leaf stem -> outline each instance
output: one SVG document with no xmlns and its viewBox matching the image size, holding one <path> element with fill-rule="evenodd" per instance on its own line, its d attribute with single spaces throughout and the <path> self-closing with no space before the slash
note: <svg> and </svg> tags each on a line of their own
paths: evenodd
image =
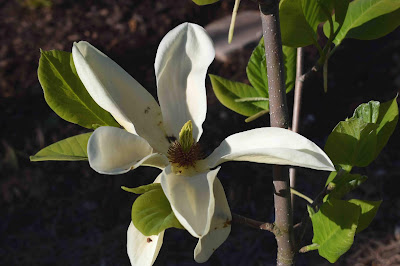
<svg viewBox="0 0 400 266">
<path fill-rule="evenodd" d="M 313 200 L 307 196 L 298 191 L 293 188 L 290 188 L 290 190 L 292 194 L 304 199 L 305 200 L 311 204 L 313 204 Z"/>
<path fill-rule="evenodd" d="M 236 18 L 237 13 L 240 3 L 241 0 L 235 0 L 234 8 L 233 8 L 231 20 L 229 31 L 228 38 L 228 43 L 230 43 L 232 42 L 234 30 Z"/>
<path fill-rule="evenodd" d="M 251 122 L 264 115 L 268 113 L 270 111 L 268 110 L 263 110 L 245 119 L 246 124 L 247 123 Z"/>
<path fill-rule="evenodd" d="M 300 253 L 304 253 L 315 250 L 319 248 L 319 245 L 315 243 L 302 247 L 299 251 Z"/>
<path fill-rule="evenodd" d="M 259 97 L 247 97 L 245 98 L 235 99 L 235 102 L 249 102 L 264 101 L 269 101 L 269 98 Z"/>
</svg>

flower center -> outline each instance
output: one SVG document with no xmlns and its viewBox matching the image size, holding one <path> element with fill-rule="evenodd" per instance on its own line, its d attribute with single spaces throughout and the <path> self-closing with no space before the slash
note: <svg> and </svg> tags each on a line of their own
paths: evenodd
<svg viewBox="0 0 400 266">
<path fill-rule="evenodd" d="M 174 141 L 169 148 L 167 154 L 170 162 L 172 166 L 172 170 L 177 174 L 182 175 L 191 175 L 197 172 L 196 167 L 197 162 L 203 158 L 202 153 L 199 144 L 194 140 L 193 135 L 193 131 L 192 122 L 189 120 L 182 128 L 179 134 L 179 140 Z"/>
</svg>

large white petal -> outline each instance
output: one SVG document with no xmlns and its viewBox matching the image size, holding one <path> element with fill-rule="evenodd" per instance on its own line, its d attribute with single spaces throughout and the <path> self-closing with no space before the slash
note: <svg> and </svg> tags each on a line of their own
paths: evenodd
<svg viewBox="0 0 400 266">
<path fill-rule="evenodd" d="M 230 233 L 231 229 L 231 224 L 232 218 L 230 210 L 223 187 L 221 183 L 217 177 L 214 182 L 214 187 L 215 209 L 212 218 L 209 232 L 205 235 L 199 239 L 198 243 L 194 251 L 194 258 L 196 262 L 201 263 L 207 261 L 212 254 L 227 238 Z"/>
<path fill-rule="evenodd" d="M 197 142 L 202 134 L 202 123 L 205 121 L 207 105 L 206 100 L 205 81 L 207 69 L 215 57 L 215 52 L 212 41 L 205 30 L 199 25 L 188 23 L 184 23 L 171 30 L 162 40 L 157 51 L 155 63 L 155 69 L 158 91 L 158 96 L 164 120 L 164 125 L 168 135 L 172 135 L 177 138 L 182 127 L 187 121 L 192 120 L 193 124 L 193 136 Z"/>
<path fill-rule="evenodd" d="M 144 166 L 149 166 L 161 169 L 162 170 L 169 164 L 169 160 L 168 159 L 165 155 L 158 153 L 154 153 L 144 161 L 143 162 L 141 165 Z M 159 183 L 158 181 L 157 183 Z"/>
<path fill-rule="evenodd" d="M 223 141 L 206 160 L 211 168 L 216 166 L 226 161 L 246 161 L 271 164 L 288 165 L 298 166 L 320 170 L 335 171 L 334 167 L 331 161 L 324 151 L 319 148 L 316 144 L 304 137 L 298 134 L 286 129 L 272 127 L 255 129 L 238 133 L 230 136 Z"/>
<path fill-rule="evenodd" d="M 128 172 L 131 169 L 135 168 L 148 158 L 152 156 L 153 150 L 146 140 L 139 136 L 128 132 L 125 130 L 114 127 L 100 127 L 95 130 L 89 139 L 87 148 L 89 163 L 92 168 L 96 171 L 103 174 L 120 174 Z"/>
<path fill-rule="evenodd" d="M 136 132 L 145 139 L 156 149 L 161 152 L 166 153 L 169 145 L 164 132 L 162 124 L 162 117 L 160 107 L 150 93 L 145 90 L 140 84 L 116 63 L 100 51 L 84 40 L 78 43 L 74 43 L 72 50 L 73 59 L 77 72 L 85 87 L 91 96 L 102 108 L 111 113 L 118 122 L 127 130 L 132 133 Z"/>
<path fill-rule="evenodd" d="M 175 215 L 179 221 L 185 228 L 191 234 L 195 237 L 199 238 L 207 234 L 210 228 L 211 218 L 213 216 L 215 205 L 215 200 L 213 194 L 213 185 L 219 168 L 211 171 L 205 172 L 192 176 L 175 175 L 171 170 L 170 165 L 161 173 L 161 184 L 164 192 L 170 203 Z"/>
<path fill-rule="evenodd" d="M 157 235 L 151 236 L 144 236 L 140 231 L 136 229 L 132 222 L 131 222 L 128 228 L 127 233 L 127 252 L 132 266 L 152 266 L 157 257 L 163 242 L 164 231 L 163 231 Z"/>
</svg>

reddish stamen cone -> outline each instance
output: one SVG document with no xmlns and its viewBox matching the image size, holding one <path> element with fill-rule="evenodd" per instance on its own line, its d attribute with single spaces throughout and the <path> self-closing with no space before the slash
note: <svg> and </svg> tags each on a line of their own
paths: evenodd
<svg viewBox="0 0 400 266">
<path fill-rule="evenodd" d="M 202 154 L 200 146 L 198 143 L 194 143 L 190 148 L 189 150 L 185 152 L 180 142 L 175 140 L 169 148 L 168 153 L 167 152 L 169 161 L 173 164 L 178 164 L 179 167 L 187 167 L 189 166 L 194 167 L 197 161 L 202 159 Z"/>
</svg>

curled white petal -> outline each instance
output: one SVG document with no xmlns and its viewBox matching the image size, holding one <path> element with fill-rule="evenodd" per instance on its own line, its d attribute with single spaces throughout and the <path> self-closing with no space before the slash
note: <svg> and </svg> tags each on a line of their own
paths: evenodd
<svg viewBox="0 0 400 266">
<path fill-rule="evenodd" d="M 139 136 L 128 132 L 125 130 L 114 127 L 100 127 L 94 131 L 89 139 L 87 148 L 89 163 L 92 168 L 96 171 L 103 174 L 120 174 L 128 172 L 131 169 L 135 168 L 148 158 L 152 156 L 153 150 L 146 140 Z"/>
<path fill-rule="evenodd" d="M 206 160 L 211 168 L 216 166 L 226 161 L 245 161 L 261 163 L 299 166 L 319 170 L 336 171 L 331 161 L 324 151 L 319 148 L 316 144 L 304 137 L 298 134 L 286 129 L 271 127 L 267 128 L 259 128 L 238 133 L 230 136 L 223 141 Z"/>
<path fill-rule="evenodd" d="M 194 251 L 194 258 L 196 262 L 201 263 L 206 262 L 216 249 L 226 240 L 230 233 L 231 229 L 231 224 L 232 218 L 230 210 L 223 187 L 221 183 L 217 177 L 214 182 L 214 191 L 215 205 L 214 214 L 210 217 L 212 218 L 209 232 L 199 239 L 198 243 Z"/>
<path fill-rule="evenodd" d="M 207 234 L 210 228 L 212 217 L 214 213 L 215 203 L 213 192 L 213 185 L 219 168 L 208 172 L 199 173 L 199 174 L 188 177 L 188 176 L 177 175 L 172 172 L 170 165 L 161 173 L 161 183 L 163 190 L 171 205 L 171 207 L 176 217 L 189 233 L 195 237 L 199 238 Z"/>
<path fill-rule="evenodd" d="M 147 140 L 153 147 L 157 147 L 158 151 L 166 153 L 168 145 L 162 123 L 162 117 L 160 107 L 150 93 L 145 90 L 139 83 L 117 64 L 103 53 L 87 42 L 82 41 L 73 45 L 72 52 L 73 60 L 78 74 L 86 89 L 99 106 L 111 113 L 116 120 L 127 130 L 132 133 L 136 132 Z"/>
<path fill-rule="evenodd" d="M 157 90 L 166 130 L 168 135 L 178 137 L 180 131 L 182 127 L 187 121 L 192 120 L 193 124 L 193 136 L 197 142 L 202 134 L 202 123 L 205 121 L 207 105 L 206 100 L 205 81 L 207 69 L 215 57 L 215 52 L 212 41 L 205 30 L 199 25 L 188 23 L 184 23 L 171 30 L 163 39 L 158 48 L 155 63 L 155 70 L 158 90 Z"/>
<path fill-rule="evenodd" d="M 128 228 L 127 233 L 127 252 L 132 266 L 152 266 L 157 257 L 163 242 L 164 231 L 163 231 L 157 235 L 151 236 L 144 236 L 140 231 L 136 229 L 132 222 L 131 222 Z"/>
</svg>

